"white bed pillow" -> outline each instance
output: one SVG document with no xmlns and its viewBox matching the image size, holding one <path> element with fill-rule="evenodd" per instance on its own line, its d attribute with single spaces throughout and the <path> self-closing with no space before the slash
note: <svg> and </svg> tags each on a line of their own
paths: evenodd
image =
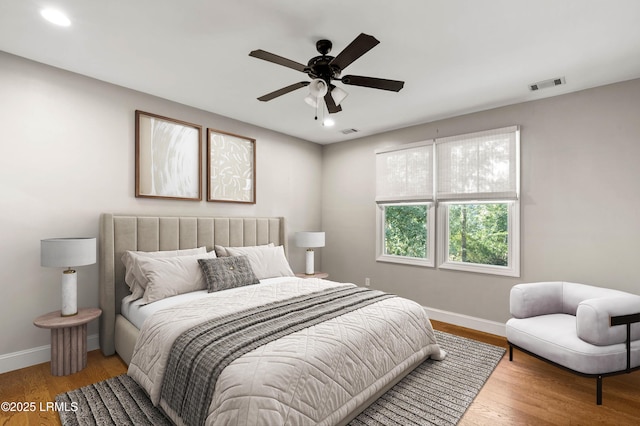
<svg viewBox="0 0 640 426">
<path fill-rule="evenodd" d="M 227 247 L 226 250 L 232 256 L 237 256 L 246 255 L 257 278 L 262 279 L 286 276 L 295 276 L 285 256 L 283 246 L 272 247 L 266 246 L 254 246 L 252 247 Z"/>
<path fill-rule="evenodd" d="M 230 247 L 223 246 L 219 245 L 214 245 L 214 249 L 216 253 L 217 257 L 223 257 L 232 256 L 227 250 L 227 248 L 251 248 L 270 247 L 274 247 L 274 243 L 270 243 L 265 245 L 252 246 Z"/>
<path fill-rule="evenodd" d="M 189 292 L 207 289 L 207 283 L 197 259 L 215 258 L 216 254 L 213 252 L 189 256 L 181 256 L 154 258 L 148 257 L 142 257 L 137 260 L 138 265 L 141 273 L 147 281 L 147 285 L 142 300 L 145 303 L 149 303 L 169 297 Z"/>
<path fill-rule="evenodd" d="M 189 256 L 207 253 L 205 246 L 199 248 L 175 250 L 147 252 L 143 251 L 126 251 L 123 255 L 121 259 L 125 267 L 125 282 L 132 293 L 129 297 L 131 301 L 136 300 L 142 297 L 147 286 L 147 282 L 141 274 L 137 264 L 137 260 L 144 257 L 155 258 L 182 256 Z"/>
</svg>

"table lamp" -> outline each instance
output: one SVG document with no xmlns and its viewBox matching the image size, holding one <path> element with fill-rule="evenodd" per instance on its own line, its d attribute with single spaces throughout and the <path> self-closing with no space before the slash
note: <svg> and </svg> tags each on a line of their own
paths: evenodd
<svg viewBox="0 0 640 426">
<path fill-rule="evenodd" d="M 314 275 L 314 252 L 313 248 L 325 246 L 325 232 L 296 232 L 296 246 L 307 248 L 306 255 L 306 259 L 305 274 L 310 275 Z"/>
<path fill-rule="evenodd" d="M 72 316 L 78 314 L 77 305 L 77 273 L 72 267 L 87 265 L 96 263 L 96 238 L 91 237 L 87 238 L 82 237 L 78 238 L 54 238 L 41 240 L 41 266 L 46 267 L 66 267 L 62 275 L 62 303 L 61 316 Z"/>
</svg>

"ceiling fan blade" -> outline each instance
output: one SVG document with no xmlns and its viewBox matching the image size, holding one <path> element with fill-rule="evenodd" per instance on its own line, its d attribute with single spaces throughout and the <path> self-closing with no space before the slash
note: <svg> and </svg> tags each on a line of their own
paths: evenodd
<svg viewBox="0 0 640 426">
<path fill-rule="evenodd" d="M 331 91 L 329 91 L 325 94 L 324 98 L 327 108 L 327 109 L 330 114 L 335 113 L 342 111 L 342 110 L 341 106 L 335 104 L 335 102 L 331 94 Z"/>
<path fill-rule="evenodd" d="M 306 66 L 297 62 L 288 59 L 260 49 L 249 52 L 249 56 L 250 56 L 267 61 L 280 65 L 294 69 L 301 72 L 305 72 Z"/>
<path fill-rule="evenodd" d="M 267 94 L 262 96 L 256 99 L 263 101 L 269 101 L 275 98 L 293 91 L 303 87 L 307 86 L 311 83 L 307 81 L 298 82 Z"/>
<path fill-rule="evenodd" d="M 380 43 L 375 37 L 362 33 L 355 39 L 330 62 L 330 65 L 334 66 L 342 70 L 371 49 Z"/>
<path fill-rule="evenodd" d="M 385 90 L 398 92 L 402 89 L 404 85 L 403 81 L 392 80 L 370 77 L 351 75 L 343 76 L 341 80 L 343 84 L 367 87 L 372 88 Z"/>
</svg>

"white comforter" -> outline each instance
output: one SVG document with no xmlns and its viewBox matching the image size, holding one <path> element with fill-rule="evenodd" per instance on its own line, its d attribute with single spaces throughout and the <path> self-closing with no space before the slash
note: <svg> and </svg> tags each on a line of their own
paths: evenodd
<svg viewBox="0 0 640 426">
<path fill-rule="evenodd" d="M 209 409 L 207 425 L 231 424 L 241 426 L 268 425 L 335 425 L 410 365 L 429 356 L 440 360 L 445 354 L 438 346 L 428 318 L 420 305 L 407 299 L 396 297 L 381 301 L 274 341 L 242 356 L 230 364 L 219 377 Z M 153 403 L 162 407 L 177 424 L 183 424 L 160 399 L 162 380 L 171 347 L 174 341 L 182 332 L 203 321 L 270 302 L 313 292 L 321 288 L 344 285 L 324 280 L 290 278 L 208 294 L 201 299 L 158 311 L 146 320 L 140 332 L 128 372 L 149 394 Z"/>
</svg>

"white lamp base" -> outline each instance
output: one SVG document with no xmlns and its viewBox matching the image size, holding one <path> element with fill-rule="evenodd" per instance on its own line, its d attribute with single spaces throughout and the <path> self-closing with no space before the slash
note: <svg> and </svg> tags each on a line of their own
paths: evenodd
<svg viewBox="0 0 640 426">
<path fill-rule="evenodd" d="M 314 250 L 310 248 L 306 250 L 306 261 L 305 274 L 309 275 L 313 275 L 315 270 L 314 267 Z"/>
<path fill-rule="evenodd" d="M 75 270 L 70 269 L 63 271 L 62 280 L 62 303 L 61 316 L 72 316 L 78 314 L 77 305 L 77 274 Z"/>
</svg>

